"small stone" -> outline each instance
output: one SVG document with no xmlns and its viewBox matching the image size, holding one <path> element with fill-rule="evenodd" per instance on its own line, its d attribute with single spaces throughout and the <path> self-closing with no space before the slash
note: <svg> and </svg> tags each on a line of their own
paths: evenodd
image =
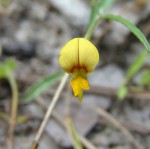
<svg viewBox="0 0 150 149">
<path fill-rule="evenodd" d="M 85 94 L 83 98 L 83 103 L 82 104 L 86 106 L 95 108 L 98 107 L 105 109 L 108 109 L 109 108 L 111 104 L 111 100 L 110 97 L 101 96 L 93 95 L 87 95 Z"/>
<path fill-rule="evenodd" d="M 64 129 L 56 122 L 52 120 L 47 124 L 46 131 L 53 139 L 58 145 L 59 143 L 59 146 L 68 148 L 69 147 L 71 146 L 71 142 L 70 142 L 67 134 L 66 133 L 65 129 Z"/>
<path fill-rule="evenodd" d="M 93 71 L 91 75 L 89 75 L 89 80 L 90 84 L 100 86 L 108 87 L 117 88 L 121 85 L 122 85 L 124 81 L 124 76 L 125 78 L 123 71 L 124 70 L 122 70 L 117 66 L 115 64 L 111 64 L 105 67 L 100 69 L 101 70 L 95 70 L 94 73 Z"/>
<path fill-rule="evenodd" d="M 73 1 L 75 0 L 62 0 L 64 1 L 56 0 L 51 0 L 52 5 L 54 5 L 66 18 L 67 16 L 67 21 L 68 19 L 70 23 L 77 26 L 84 26 L 88 23 L 88 19 L 90 14 L 90 10 L 88 6 L 83 1 L 77 0 Z"/>
</svg>

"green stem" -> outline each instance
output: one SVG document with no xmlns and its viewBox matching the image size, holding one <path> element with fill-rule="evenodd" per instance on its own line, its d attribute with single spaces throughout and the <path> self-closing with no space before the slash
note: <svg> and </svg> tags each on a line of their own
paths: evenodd
<svg viewBox="0 0 150 149">
<path fill-rule="evenodd" d="M 85 38 L 89 40 L 90 40 L 91 36 L 92 36 L 93 32 L 98 24 L 100 19 L 101 18 L 98 19 L 93 23 L 91 25 L 88 29 L 84 37 Z"/>
<path fill-rule="evenodd" d="M 8 73 L 8 78 L 11 88 L 12 92 L 12 96 L 11 111 L 10 126 L 8 130 L 8 143 L 9 149 L 13 149 L 13 136 L 16 124 L 17 115 L 18 105 L 18 89 L 17 84 L 13 76 L 9 74 Z"/>
</svg>

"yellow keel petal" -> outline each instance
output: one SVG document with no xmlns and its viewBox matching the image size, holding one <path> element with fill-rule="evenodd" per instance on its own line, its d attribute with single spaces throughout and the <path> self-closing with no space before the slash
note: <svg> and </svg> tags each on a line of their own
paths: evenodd
<svg viewBox="0 0 150 149">
<path fill-rule="evenodd" d="M 78 76 L 74 77 L 71 81 L 71 85 L 75 96 L 78 96 L 80 102 L 82 102 L 83 93 L 83 89 L 86 90 L 90 89 L 89 88 L 88 80 L 85 78 L 81 76 Z"/>
</svg>

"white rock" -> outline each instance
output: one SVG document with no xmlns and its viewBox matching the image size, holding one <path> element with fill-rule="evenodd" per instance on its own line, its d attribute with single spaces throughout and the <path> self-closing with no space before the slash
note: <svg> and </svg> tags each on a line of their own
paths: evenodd
<svg viewBox="0 0 150 149">
<path fill-rule="evenodd" d="M 111 100 L 110 97 L 101 96 L 85 94 L 83 98 L 84 99 L 82 104 L 90 107 L 92 106 L 93 108 L 96 107 L 100 107 L 104 109 L 108 109 L 109 108 L 111 104 Z"/>
<path fill-rule="evenodd" d="M 59 11 L 69 19 L 71 23 L 78 26 L 87 24 L 89 18 L 90 10 L 88 7 L 83 1 L 79 0 L 51 0 L 50 3 L 56 7 Z"/>
<path fill-rule="evenodd" d="M 122 70 L 117 66 L 115 64 L 111 64 L 99 70 L 95 70 L 90 76 L 89 74 L 89 80 L 91 85 L 94 85 L 108 87 L 112 87 L 116 88 L 120 86 L 124 81 L 124 74 Z"/>
</svg>

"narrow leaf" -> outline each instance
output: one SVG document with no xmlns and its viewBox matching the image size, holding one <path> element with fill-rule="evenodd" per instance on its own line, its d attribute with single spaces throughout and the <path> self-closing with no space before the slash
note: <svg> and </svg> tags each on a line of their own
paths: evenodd
<svg viewBox="0 0 150 149">
<path fill-rule="evenodd" d="M 69 130 L 69 131 L 71 134 L 73 140 L 75 144 L 76 149 L 83 149 L 82 145 L 76 131 L 74 127 L 74 125 L 70 117 L 67 118 L 67 119 Z"/>
<path fill-rule="evenodd" d="M 128 88 L 125 86 L 121 86 L 120 88 L 119 86 L 118 93 L 118 98 L 119 100 L 123 100 L 127 94 L 128 92 Z"/>
<path fill-rule="evenodd" d="M 146 49 L 150 55 L 150 46 L 147 40 L 142 32 L 134 25 L 129 21 L 128 20 L 123 18 L 120 16 L 115 15 L 111 14 L 106 15 L 104 17 L 105 19 L 114 20 L 122 24 L 128 28 L 140 41 Z"/>
<path fill-rule="evenodd" d="M 128 81 L 134 77 L 140 69 L 142 66 L 147 56 L 148 56 L 146 52 L 145 51 L 143 52 L 137 57 L 133 63 L 129 68 L 127 72 L 127 81 Z"/>
<path fill-rule="evenodd" d="M 50 85 L 52 85 L 62 78 L 63 74 L 64 73 L 59 73 L 61 72 L 57 73 L 56 73 L 52 75 L 46 77 L 36 83 L 32 86 L 31 87 L 24 96 L 23 99 L 29 101 L 29 100 L 33 100 L 34 99 L 47 89 Z"/>
<path fill-rule="evenodd" d="M 140 84 L 143 85 L 148 85 L 146 86 L 150 87 L 150 71 L 148 70 L 146 70 L 143 75 L 140 79 Z"/>
</svg>

